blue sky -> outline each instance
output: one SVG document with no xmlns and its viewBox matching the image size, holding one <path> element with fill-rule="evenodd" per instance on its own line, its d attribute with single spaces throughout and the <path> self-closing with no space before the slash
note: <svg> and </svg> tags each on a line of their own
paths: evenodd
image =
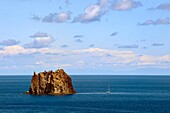
<svg viewBox="0 0 170 113">
<path fill-rule="evenodd" d="M 170 27 L 170 0 L 85 0 L 83 1 L 73 0 L 4 0 L 0 2 L 0 61 L 0 75 L 31 75 L 34 71 L 55 70 L 59 67 L 63 68 L 70 74 L 76 75 L 83 74 L 109 74 L 114 75 L 121 74 L 125 75 L 127 74 L 148 75 L 152 74 L 163 75 L 170 75 L 170 35 L 169 31 Z"/>
</svg>

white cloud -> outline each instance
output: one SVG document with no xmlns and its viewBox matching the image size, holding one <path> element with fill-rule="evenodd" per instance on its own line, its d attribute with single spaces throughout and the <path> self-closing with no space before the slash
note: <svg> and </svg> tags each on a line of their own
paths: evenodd
<svg viewBox="0 0 170 113">
<path fill-rule="evenodd" d="M 25 53 L 25 49 L 22 47 L 18 45 L 13 45 L 15 46 L 8 46 L 3 48 L 5 49 L 0 50 L 0 54 L 1 56 L 12 55 L 16 55 L 21 53 Z"/>
<path fill-rule="evenodd" d="M 55 13 L 51 13 L 43 18 L 42 21 L 48 23 L 63 23 L 67 21 L 71 18 L 71 12 L 69 11 L 67 12 Z"/>
<path fill-rule="evenodd" d="M 76 22 L 87 23 L 95 21 L 99 21 L 101 16 L 105 13 L 105 8 L 107 7 L 105 7 L 107 4 L 107 0 L 100 0 L 99 3 L 95 4 L 93 4 L 89 6 L 86 8 L 85 9 L 83 14 L 81 14 L 74 18 L 73 22 Z"/>
<path fill-rule="evenodd" d="M 123 11 L 127 10 L 131 10 L 138 7 L 142 6 L 142 3 L 140 2 L 135 1 L 131 0 L 116 0 L 112 7 L 114 11 L 115 10 Z"/>
<path fill-rule="evenodd" d="M 131 51 L 110 50 L 98 48 L 92 48 L 80 50 L 63 50 L 44 48 L 25 48 L 18 45 L 14 45 L 16 46 L 10 46 L 4 47 L 4 49 L 0 51 L 0 55 L 1 59 L 6 58 L 5 56 L 17 56 L 21 58 L 27 56 L 26 59 L 31 59 L 35 61 L 36 58 L 38 60 L 31 65 L 29 61 L 32 61 L 30 60 L 25 60 L 25 65 L 32 67 L 47 67 L 47 68 L 54 67 L 52 68 L 61 67 L 74 68 L 79 69 L 79 68 L 83 69 L 90 68 L 111 68 L 115 68 L 122 67 L 126 67 L 126 69 L 131 69 L 148 67 L 153 68 L 151 67 L 164 68 L 170 68 L 170 55 L 159 56 L 143 55 L 139 55 Z M 33 54 L 35 53 L 37 54 L 33 57 L 28 55 Z M 16 64 L 20 63 L 17 60 Z M 19 56 L 22 55 L 24 56 Z M 8 57 L 11 58 L 13 57 Z"/>
<path fill-rule="evenodd" d="M 12 46 L 7 46 L 0 50 L 0 56 L 16 55 L 25 54 L 27 55 L 36 53 L 45 54 L 52 53 L 50 54 L 54 53 L 58 53 L 56 52 L 60 53 L 62 51 L 60 50 L 54 50 L 47 48 L 25 48 L 19 45 L 14 45 Z"/>
<path fill-rule="evenodd" d="M 24 45 L 24 47 L 29 48 L 42 48 L 50 46 L 55 40 L 49 35 L 46 33 L 40 32 L 38 32 L 33 35 L 29 37 L 33 37 L 34 39 L 34 41 L 32 41 Z"/>
<path fill-rule="evenodd" d="M 35 49 L 37 48 L 25 48 L 19 45 L 14 45 L 12 46 L 8 46 L 4 47 L 1 51 L 0 49 L 0 56 L 4 56 L 15 55 L 25 54 L 26 55 L 37 53 L 45 54 L 50 52 L 51 54 L 52 50 L 51 49 L 45 48 Z"/>
<path fill-rule="evenodd" d="M 99 3 L 101 7 L 105 7 L 108 3 L 108 0 L 100 0 Z"/>
<path fill-rule="evenodd" d="M 154 66 L 152 67 L 166 68 L 170 68 L 170 55 L 160 56 L 154 56 L 146 55 L 142 55 L 140 58 L 140 62 L 139 60 L 138 65 L 143 66 L 152 66 L 150 67 Z"/>
<path fill-rule="evenodd" d="M 48 34 L 40 31 L 36 33 L 30 36 L 30 37 L 34 38 L 41 37 L 48 37 Z"/>
<path fill-rule="evenodd" d="M 138 25 L 169 25 L 170 23 L 170 18 L 168 17 L 166 18 L 153 20 L 146 20 L 146 21 L 142 23 L 138 23 Z"/>
<path fill-rule="evenodd" d="M 155 9 L 162 10 L 170 10 L 170 3 L 164 3 L 162 4 L 161 4 L 158 6 L 154 8 L 150 8 L 150 10 L 157 10 Z"/>
<path fill-rule="evenodd" d="M 20 43 L 20 41 L 17 41 L 13 39 L 9 39 L 5 40 L 4 39 L 1 43 L 0 41 L 0 45 L 11 46 L 12 45 L 16 45 Z"/>
</svg>

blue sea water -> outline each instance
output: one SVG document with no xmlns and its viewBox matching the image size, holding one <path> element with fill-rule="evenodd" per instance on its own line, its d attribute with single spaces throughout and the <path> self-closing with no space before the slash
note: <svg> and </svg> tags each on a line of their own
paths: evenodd
<svg viewBox="0 0 170 113">
<path fill-rule="evenodd" d="M 37 96 L 25 95 L 24 92 L 28 90 L 30 85 L 31 76 L 0 76 L 0 113 L 170 113 L 170 76 L 103 76 L 83 76 L 71 76 L 73 83 L 74 88 L 78 93 L 74 95 L 62 96 Z M 110 87 L 111 94 L 106 94 L 108 83 Z"/>
</svg>

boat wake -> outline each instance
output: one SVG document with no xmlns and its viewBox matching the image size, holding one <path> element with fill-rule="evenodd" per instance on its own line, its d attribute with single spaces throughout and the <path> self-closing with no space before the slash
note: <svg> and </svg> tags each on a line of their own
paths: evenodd
<svg viewBox="0 0 170 113">
<path fill-rule="evenodd" d="M 77 93 L 75 94 L 82 95 L 80 94 L 85 95 L 93 95 L 95 94 L 98 95 L 96 94 L 101 95 L 107 95 L 105 94 L 109 95 L 108 94 L 107 92 L 92 92 L 88 93 Z M 109 93 L 110 96 L 110 94 L 115 95 L 127 95 L 136 94 L 134 93 L 129 93 L 119 92 L 115 92 L 113 93 Z"/>
<path fill-rule="evenodd" d="M 105 92 L 94 92 L 92 93 L 75 93 L 78 94 L 87 95 L 90 94 L 88 95 L 97 94 L 108 94 Z"/>
<path fill-rule="evenodd" d="M 170 95 L 169 93 L 139 93 L 133 92 L 135 93 L 131 92 L 113 92 L 109 93 L 110 96 L 111 95 L 158 95 L 156 96 L 161 95 Z M 107 92 L 90 92 L 86 93 L 75 93 L 78 95 L 108 95 L 109 94 Z"/>
</svg>

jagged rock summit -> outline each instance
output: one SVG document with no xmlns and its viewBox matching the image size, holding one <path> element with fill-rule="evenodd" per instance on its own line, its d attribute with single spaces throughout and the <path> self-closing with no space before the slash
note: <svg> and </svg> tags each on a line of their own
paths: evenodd
<svg viewBox="0 0 170 113">
<path fill-rule="evenodd" d="M 29 91 L 26 92 L 26 94 L 39 95 L 49 95 L 47 94 L 56 95 L 60 95 L 75 94 L 76 92 L 73 87 L 71 78 L 65 73 L 63 69 L 59 69 L 55 71 L 56 72 L 50 71 L 46 72 L 46 71 L 38 73 L 37 75 L 35 71 L 33 77 L 32 75 L 31 85 Z"/>
</svg>

